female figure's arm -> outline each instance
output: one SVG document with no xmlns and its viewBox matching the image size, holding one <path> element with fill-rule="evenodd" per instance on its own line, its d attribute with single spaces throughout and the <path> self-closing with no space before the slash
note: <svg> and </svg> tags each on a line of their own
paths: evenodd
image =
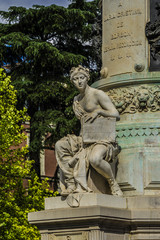
<svg viewBox="0 0 160 240">
<path fill-rule="evenodd" d="M 117 119 L 115 120 L 120 120 L 120 117 L 118 112 L 107 94 L 100 90 L 96 90 L 95 93 L 94 97 L 95 97 L 99 105 L 99 107 L 91 113 L 89 115 L 86 119 L 85 122 L 89 121 L 92 122 L 99 116 L 108 117 L 112 117 Z"/>
</svg>

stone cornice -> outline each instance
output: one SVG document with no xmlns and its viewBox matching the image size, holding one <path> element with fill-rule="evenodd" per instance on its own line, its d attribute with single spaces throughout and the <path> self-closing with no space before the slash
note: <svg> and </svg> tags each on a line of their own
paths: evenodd
<svg viewBox="0 0 160 240">
<path fill-rule="evenodd" d="M 145 72 L 141 73 L 132 73 L 124 74 L 113 76 L 109 78 L 101 79 L 92 84 L 92 87 L 104 90 L 105 91 L 109 90 L 114 88 L 127 86 L 134 85 L 143 84 L 156 83 L 160 83 L 160 72 Z"/>
</svg>

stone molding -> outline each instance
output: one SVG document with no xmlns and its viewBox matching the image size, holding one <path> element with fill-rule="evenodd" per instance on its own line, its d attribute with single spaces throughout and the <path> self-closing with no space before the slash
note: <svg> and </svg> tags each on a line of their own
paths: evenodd
<svg viewBox="0 0 160 240">
<path fill-rule="evenodd" d="M 130 197 L 119 199 L 124 202 L 123 206 L 118 206 L 116 197 L 109 195 L 100 194 L 98 198 L 107 203 L 105 207 L 101 205 L 101 201 L 93 206 L 94 207 L 89 206 L 77 208 L 71 210 L 69 207 L 57 209 L 52 209 L 33 213 L 29 213 L 29 220 L 30 224 L 35 224 L 39 228 L 41 235 L 41 240 L 70 240 L 103 240 L 107 239 L 116 240 L 148 240 L 150 239 L 155 240 L 160 239 L 160 217 L 159 213 L 160 209 L 160 196 L 140 196 Z M 97 198 L 95 194 L 92 194 L 92 199 Z M 59 200 L 59 205 L 62 202 L 58 196 Z M 56 199 L 52 199 L 53 202 Z"/>
<path fill-rule="evenodd" d="M 63 240 L 61 239 L 68 240 L 88 240 L 88 232 L 82 231 L 84 232 L 64 232 L 54 233 L 48 234 L 48 239 L 46 240 Z"/>
<path fill-rule="evenodd" d="M 140 85 L 140 86 L 116 88 L 108 91 L 107 93 L 116 107 L 120 114 L 126 114 L 124 113 L 134 114 L 138 112 L 153 112 L 160 111 L 160 85 Z"/>
<path fill-rule="evenodd" d="M 92 87 L 100 89 L 104 91 L 107 91 L 111 89 L 119 87 L 135 85 L 140 84 L 156 84 L 160 83 L 160 73 L 158 72 L 139 72 L 141 73 L 136 72 L 138 73 L 122 74 L 110 77 L 100 79 L 92 84 Z"/>
<path fill-rule="evenodd" d="M 156 136 L 160 135 L 160 125 L 159 127 L 151 126 L 145 127 L 141 126 L 141 127 L 132 126 L 132 127 L 123 128 L 119 129 L 116 130 L 117 134 L 117 138 L 121 138 L 120 139 L 124 137 L 133 137 L 150 136 Z"/>
</svg>

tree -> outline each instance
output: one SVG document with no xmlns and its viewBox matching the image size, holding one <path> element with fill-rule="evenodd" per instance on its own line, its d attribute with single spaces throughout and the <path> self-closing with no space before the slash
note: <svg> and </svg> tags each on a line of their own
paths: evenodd
<svg viewBox="0 0 160 240">
<path fill-rule="evenodd" d="M 78 133 L 79 129 L 72 110 L 72 101 L 75 91 L 69 81 L 69 72 L 72 66 L 80 64 L 92 68 L 93 80 L 96 75 L 97 68 L 96 59 L 92 45 L 92 25 L 99 13 L 97 5 L 97 0 L 90 2 L 76 0 L 72 2 L 68 8 L 52 5 L 47 7 L 36 5 L 29 9 L 21 7 L 10 7 L 8 12 L 1 11 L 0 14 L 7 22 L 7 24 L 0 24 L 0 61 L 1 67 L 4 62 L 11 63 L 11 68 L 12 82 L 18 91 L 18 108 L 20 109 L 25 105 L 30 118 L 31 129 L 30 134 L 30 158 L 35 160 L 35 169 L 40 176 L 39 152 L 43 148 L 42 139 L 47 132 L 51 133 L 49 140 L 50 143 L 56 142 L 59 138 L 74 131 Z"/>
<path fill-rule="evenodd" d="M 53 195 L 51 191 L 48 190 L 48 186 L 46 180 L 40 183 L 34 171 L 31 173 L 31 169 L 33 161 L 26 159 L 27 147 L 22 147 L 22 143 L 25 139 L 25 135 L 23 132 L 23 127 L 21 123 L 27 120 L 25 109 L 21 110 L 16 109 L 17 98 L 16 95 L 16 91 L 12 85 L 10 77 L 6 77 L 6 75 L 2 69 L 0 69 L 0 139 L 0 212 L 0 239 L 7 240 L 32 240 L 41 239 L 37 229 L 29 224 L 27 220 L 27 213 L 29 212 L 43 209 L 44 205 L 44 197 Z M 31 174 L 31 178 L 29 181 L 28 191 L 23 187 L 23 179 L 30 175 Z"/>
<path fill-rule="evenodd" d="M 102 5 L 101 0 L 96 0 L 91 2 L 87 2 L 84 0 L 69 0 L 73 3 L 69 5 L 69 9 L 70 8 L 80 9 L 84 11 L 89 11 L 95 14 L 95 18 L 94 21 L 91 26 L 92 30 L 91 29 L 90 42 L 91 50 L 89 54 L 89 58 L 91 59 L 91 63 L 90 68 L 95 67 L 96 72 L 99 72 L 101 68 L 102 62 L 102 56 L 101 52 L 102 42 L 102 16 L 101 7 L 102 9 L 101 3 Z M 97 78 L 98 77 L 96 73 L 94 77 L 95 78 Z"/>
</svg>

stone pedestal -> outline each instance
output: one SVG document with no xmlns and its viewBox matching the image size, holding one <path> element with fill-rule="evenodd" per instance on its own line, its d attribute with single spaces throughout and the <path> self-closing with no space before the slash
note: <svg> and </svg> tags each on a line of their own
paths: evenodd
<svg viewBox="0 0 160 240">
<path fill-rule="evenodd" d="M 145 196 L 122 198 L 104 194 L 84 194 L 81 199 L 81 204 L 79 208 L 70 208 L 61 197 L 51 198 L 46 199 L 45 206 L 45 210 L 40 212 L 29 213 L 29 222 L 38 226 L 43 240 L 115 240 L 150 240 L 148 239 L 156 240 L 160 239 L 160 197 Z"/>
<path fill-rule="evenodd" d="M 159 119 L 160 109 L 160 72 L 149 72 L 150 62 L 150 47 L 147 39 L 145 35 L 145 30 L 146 24 L 150 19 L 150 0 L 120 0 L 118 1 L 102 0 L 103 16 L 103 25 L 102 64 L 102 79 L 94 83 L 93 87 L 104 90 L 110 97 L 115 105 L 120 114 L 120 121 L 116 123 L 117 133 L 117 141 L 121 148 L 117 165 L 117 169 L 115 169 L 116 179 L 122 189 L 124 196 L 149 195 L 155 195 L 160 194 L 160 166 L 159 162 L 160 158 L 160 123 Z"/>
<path fill-rule="evenodd" d="M 121 120 L 116 124 L 117 132 L 117 141 L 121 148 L 121 153 L 120 151 L 116 172 L 116 178 L 125 196 L 144 195 L 154 195 L 160 194 L 160 166 L 159 162 L 160 158 L 160 123 L 159 119 L 160 109 L 160 73 L 158 72 L 147 73 L 139 73 L 125 74 L 98 81 L 93 85 L 96 87 L 105 90 L 112 100 L 120 114 Z"/>
</svg>

